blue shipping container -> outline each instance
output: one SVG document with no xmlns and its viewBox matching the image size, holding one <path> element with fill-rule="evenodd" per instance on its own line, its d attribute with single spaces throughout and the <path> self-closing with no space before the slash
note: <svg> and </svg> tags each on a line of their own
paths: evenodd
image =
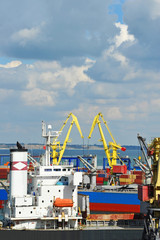
<svg viewBox="0 0 160 240">
<path fill-rule="evenodd" d="M 0 200 L 7 200 L 8 198 L 7 197 L 7 193 L 5 189 L 0 189 Z"/>
</svg>

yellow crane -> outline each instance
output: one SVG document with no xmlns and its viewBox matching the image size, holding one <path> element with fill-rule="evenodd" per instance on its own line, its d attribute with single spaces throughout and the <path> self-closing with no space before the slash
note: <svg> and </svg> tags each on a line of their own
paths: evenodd
<svg viewBox="0 0 160 240">
<path fill-rule="evenodd" d="M 98 126 L 101 137 L 100 141 L 104 142 L 103 143 L 104 148 L 106 156 L 108 160 L 109 166 L 111 167 L 111 171 L 113 169 L 113 165 L 116 165 L 117 163 L 117 159 L 118 155 L 117 154 L 117 150 L 120 149 L 123 151 L 127 150 L 126 149 L 117 144 L 107 124 L 103 117 L 102 113 L 98 113 L 95 117 L 92 124 L 90 132 L 88 137 L 90 140 L 93 131 L 95 127 L 96 123 Z M 101 117 L 111 137 L 113 142 L 109 142 L 109 148 L 106 141 L 104 135 L 101 125 L 101 123 L 99 119 Z M 112 154 L 111 152 L 112 149 Z"/>
<path fill-rule="evenodd" d="M 59 165 L 60 162 L 63 156 L 67 143 L 68 142 L 70 141 L 69 138 L 74 122 L 75 123 L 78 130 L 80 134 L 81 138 L 84 138 L 82 132 L 77 118 L 74 114 L 70 113 L 65 121 L 62 126 L 60 130 L 61 133 L 64 127 L 67 123 L 70 117 L 72 117 L 72 122 L 71 120 L 70 126 L 68 131 L 64 142 L 62 147 L 60 146 L 60 142 L 57 142 L 57 140 L 58 136 L 53 139 L 53 143 L 51 144 L 52 152 L 51 156 L 53 159 L 53 164 Z M 60 151 L 57 151 L 58 150 Z"/>
<path fill-rule="evenodd" d="M 152 171 L 151 184 L 139 185 L 138 188 L 138 196 L 140 200 L 149 202 L 149 206 L 147 208 L 148 211 L 145 217 L 144 224 L 144 229 L 142 238 L 143 240 L 150 239 L 159 239 L 158 233 L 160 233 L 159 222 L 160 224 L 160 138 L 158 137 L 154 138 L 152 142 L 148 146 L 148 152 L 147 150 L 148 157 L 152 157 Z"/>
</svg>

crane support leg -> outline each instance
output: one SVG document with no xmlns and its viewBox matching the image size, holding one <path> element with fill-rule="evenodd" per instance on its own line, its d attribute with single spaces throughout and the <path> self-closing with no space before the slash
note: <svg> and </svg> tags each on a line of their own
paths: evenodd
<svg viewBox="0 0 160 240">
<path fill-rule="evenodd" d="M 142 240 L 155 240 L 157 239 L 156 234 L 157 236 L 157 229 L 155 229 L 154 224 L 152 217 L 152 214 L 150 210 L 148 210 L 148 212 L 144 221 L 144 228 L 142 238 Z"/>
</svg>

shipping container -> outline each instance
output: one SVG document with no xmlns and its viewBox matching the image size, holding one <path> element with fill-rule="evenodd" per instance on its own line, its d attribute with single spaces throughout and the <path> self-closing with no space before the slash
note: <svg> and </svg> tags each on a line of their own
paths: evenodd
<svg viewBox="0 0 160 240">
<path fill-rule="evenodd" d="M 142 201 L 149 201 L 149 186 L 147 185 L 138 185 L 138 199 Z"/>
<path fill-rule="evenodd" d="M 114 165 L 113 168 L 113 173 L 119 173 L 126 174 L 127 172 L 127 166 L 125 165 Z"/>
</svg>

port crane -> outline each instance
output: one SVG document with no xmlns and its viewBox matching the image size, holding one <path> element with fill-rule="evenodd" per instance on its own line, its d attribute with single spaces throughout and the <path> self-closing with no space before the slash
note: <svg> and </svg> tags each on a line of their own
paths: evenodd
<svg viewBox="0 0 160 240">
<path fill-rule="evenodd" d="M 122 149 L 120 150 L 125 151 L 126 149 L 117 144 L 108 126 L 106 121 L 105 121 L 103 116 L 102 113 L 98 113 L 95 117 L 92 124 L 90 132 L 88 137 L 90 140 L 93 131 L 97 123 L 101 137 L 100 142 L 102 140 L 105 153 L 108 160 L 109 165 L 111 169 L 111 171 L 113 170 L 113 166 L 117 164 L 117 158 L 119 158 L 117 152 L 118 149 Z M 101 125 L 101 123 L 99 119 L 100 118 L 100 116 L 109 133 L 111 137 L 113 142 L 109 142 L 107 146 L 107 144 Z M 111 152 L 112 149 L 112 154 Z"/>
<path fill-rule="evenodd" d="M 150 184 L 151 183 L 151 179 L 153 175 L 152 171 L 151 166 L 153 162 L 153 155 L 152 157 L 151 152 L 148 147 L 146 143 L 146 139 L 141 136 L 138 134 L 137 133 L 137 138 L 139 142 L 144 159 L 145 163 L 145 164 L 140 161 L 140 159 L 136 159 L 136 158 L 133 159 L 145 174 L 145 178 L 146 184 Z"/>
<path fill-rule="evenodd" d="M 144 201 L 149 202 L 149 205 L 147 214 L 144 223 L 144 229 L 143 233 L 142 240 L 151 240 L 160 239 L 158 235 L 160 219 L 160 138 L 154 138 L 154 140 L 149 144 L 147 153 L 150 158 L 151 156 L 153 161 L 152 166 L 152 173 L 151 184 L 139 185 L 138 188 L 138 195 L 139 199 Z"/>
<path fill-rule="evenodd" d="M 56 134 L 58 135 L 53 138 L 53 141 L 51 145 L 52 151 L 51 156 L 53 160 L 53 164 L 59 165 L 63 156 L 64 152 L 66 148 L 67 143 L 70 141 L 69 138 L 73 125 L 74 124 L 76 124 L 76 126 L 79 132 L 82 139 L 84 138 L 77 118 L 73 113 L 70 113 L 65 121 L 62 126 L 59 132 L 59 134 Z M 63 145 L 64 146 L 60 146 L 60 142 L 58 141 L 57 140 L 59 135 L 60 134 L 67 123 L 70 117 L 72 117 L 72 122 L 71 120 L 70 126 L 65 139 Z"/>
</svg>

